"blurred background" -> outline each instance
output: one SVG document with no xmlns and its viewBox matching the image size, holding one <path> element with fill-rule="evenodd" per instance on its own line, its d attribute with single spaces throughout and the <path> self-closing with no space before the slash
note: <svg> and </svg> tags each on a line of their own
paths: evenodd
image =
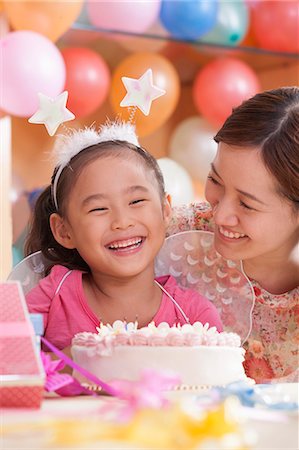
<svg viewBox="0 0 299 450">
<path fill-rule="evenodd" d="M 108 118 L 113 119 L 119 116 L 127 120 L 130 113 L 119 105 L 126 93 L 121 77 L 139 78 L 149 68 L 153 69 L 153 83 L 167 93 L 153 103 L 148 117 L 137 111 L 135 117 L 140 144 L 152 153 L 158 160 L 174 205 L 203 199 L 204 185 L 210 163 L 216 152 L 213 136 L 234 107 L 257 92 L 282 86 L 299 84 L 299 2 L 284 0 L 134 0 L 20 1 L 0 0 L 1 62 L 0 86 L 1 186 L 1 222 L 2 250 L 5 246 L 12 249 L 14 265 L 22 258 L 28 220 L 36 197 L 49 182 L 53 169 L 49 154 L 56 138 L 48 136 L 45 126 L 27 123 L 38 108 L 38 91 L 54 99 L 65 89 L 69 93 L 67 108 L 75 114 L 76 119 L 64 125 L 71 129 L 93 124 L 99 125 Z M 56 133 L 64 133 L 64 126 L 60 126 Z"/>
</svg>

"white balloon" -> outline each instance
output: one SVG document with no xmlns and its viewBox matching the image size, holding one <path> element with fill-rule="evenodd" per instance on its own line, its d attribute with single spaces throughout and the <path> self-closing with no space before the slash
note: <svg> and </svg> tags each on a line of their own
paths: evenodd
<svg viewBox="0 0 299 450">
<path fill-rule="evenodd" d="M 186 169 L 193 179 L 200 181 L 201 183 L 205 183 L 208 173 L 210 169 L 210 165 L 216 155 L 217 145 L 213 138 L 217 131 L 204 119 L 198 116 L 193 116 L 182 121 L 176 128 L 171 136 L 169 156 L 180 164 Z"/>
<path fill-rule="evenodd" d="M 192 180 L 190 176 L 186 170 L 176 162 L 168 157 L 157 159 L 158 163 L 163 175 L 164 179 L 166 192 L 171 196 L 171 202 L 172 206 L 176 206 L 194 201 L 195 197 Z"/>
</svg>

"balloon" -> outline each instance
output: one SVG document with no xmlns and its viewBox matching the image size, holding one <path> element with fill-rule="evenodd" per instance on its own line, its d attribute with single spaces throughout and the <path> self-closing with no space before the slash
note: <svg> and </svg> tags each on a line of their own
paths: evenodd
<svg viewBox="0 0 299 450">
<path fill-rule="evenodd" d="M 181 122 L 175 129 L 171 137 L 170 144 L 169 156 L 183 166 L 188 171 L 192 178 L 203 183 L 204 183 L 210 169 L 210 164 L 216 155 L 217 145 L 213 138 L 217 131 L 204 119 L 197 116 L 192 116 Z"/>
<path fill-rule="evenodd" d="M 110 99 L 114 111 L 121 116 L 124 120 L 128 120 L 130 115 L 128 108 L 121 107 L 120 103 L 125 96 L 127 92 L 121 79 L 123 76 L 138 79 L 151 67 L 153 74 L 153 82 L 155 86 L 166 91 L 165 95 L 162 96 L 152 102 L 150 113 L 147 117 L 137 108 L 135 116 L 137 134 L 140 136 L 145 136 L 151 133 L 161 126 L 172 114 L 178 102 L 180 91 L 180 83 L 178 75 L 171 63 L 165 57 L 152 53 L 136 53 L 123 60 L 115 70 L 112 78 Z"/>
<path fill-rule="evenodd" d="M 60 52 L 56 46 L 47 38 L 37 33 L 29 31 L 18 31 L 7 34 L 4 38 L 0 40 L 0 51 L 2 59 L 5 63 L 2 67 L 0 73 L 0 86 L 3 86 L 2 93 L 0 100 L 0 108 L 10 114 L 22 117 L 28 117 L 35 113 L 39 106 L 38 95 L 39 92 L 50 97 L 54 98 L 60 94 L 63 90 L 65 81 L 65 65 Z"/>
<path fill-rule="evenodd" d="M 0 5 L 0 38 L 3 38 L 10 30 L 10 28 L 8 22 L 4 13 L 1 13 L 1 2 Z"/>
<path fill-rule="evenodd" d="M 110 72 L 108 67 L 101 55 L 90 49 L 82 47 L 69 47 L 61 51 L 66 67 L 66 75 L 65 90 L 69 92 L 68 103 L 68 109 L 74 113 L 76 117 L 83 117 L 93 112 L 102 105 L 108 94 L 110 83 Z"/>
<path fill-rule="evenodd" d="M 299 53 L 299 8 L 298 1 L 281 0 L 279 1 L 255 1 L 252 5 L 251 9 L 252 13 L 252 26 L 255 37 L 260 47 L 268 50 L 277 51 Z"/>
<path fill-rule="evenodd" d="M 20 1 L 4 0 L 4 9 L 8 20 L 14 30 L 28 30 L 37 32 L 42 34 L 55 43 L 59 37 L 64 34 L 77 18 L 82 8 L 83 0 L 69 1 L 25 1 L 27 0 Z"/>
<path fill-rule="evenodd" d="M 87 0 L 87 11 L 91 24 L 97 27 L 108 30 L 115 30 L 130 33 L 141 33 L 148 29 L 157 20 L 160 9 L 160 0 L 120 0 L 116 1 L 112 0 L 108 1 L 91 0 Z"/>
<path fill-rule="evenodd" d="M 192 179 L 186 170 L 180 165 L 175 161 L 169 158 L 165 157 L 157 160 L 159 166 L 162 172 L 164 178 L 165 186 L 166 193 L 170 195 L 171 199 L 171 205 L 175 206 L 186 203 L 189 203 L 194 200 L 194 195 Z"/>
<path fill-rule="evenodd" d="M 242 0 L 235 1 L 219 0 L 218 12 L 216 22 L 211 31 L 210 31 L 200 38 L 200 41 L 213 44 L 228 45 L 235 46 L 244 38 L 248 28 L 249 18 L 249 12 L 247 4 Z"/>
<path fill-rule="evenodd" d="M 21 248 L 17 246 L 13 245 L 12 248 L 13 263 L 13 267 L 17 265 L 24 257 L 23 248 Z"/>
<path fill-rule="evenodd" d="M 219 58 L 211 61 L 200 70 L 195 79 L 193 86 L 193 97 L 195 105 L 199 112 L 215 126 L 220 126 L 231 113 L 233 108 L 239 105 L 245 100 L 256 94 L 260 89 L 260 84 L 256 74 L 247 64 L 237 59 L 228 57 L 226 58 Z"/>
<path fill-rule="evenodd" d="M 162 0 L 160 19 L 165 28 L 175 37 L 179 39 L 197 39 L 204 34 L 211 30 L 216 22 L 218 6 L 218 0 L 187 0 L 189 1 L 181 0 L 172 1 L 166 0 Z"/>
</svg>

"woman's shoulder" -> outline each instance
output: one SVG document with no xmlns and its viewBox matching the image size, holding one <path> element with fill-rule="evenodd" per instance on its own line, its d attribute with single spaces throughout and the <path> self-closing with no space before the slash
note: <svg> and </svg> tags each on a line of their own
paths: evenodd
<svg viewBox="0 0 299 450">
<path fill-rule="evenodd" d="M 299 303 L 299 286 L 298 286 L 291 290 L 280 294 L 273 294 L 269 292 L 265 289 L 257 282 L 255 280 L 251 280 L 252 285 L 255 293 L 256 302 L 264 305 L 268 305 L 270 307 L 277 307 L 282 308 L 284 307 L 291 308 Z"/>
<path fill-rule="evenodd" d="M 213 231 L 214 228 L 212 218 L 212 210 L 210 205 L 206 202 L 192 202 L 194 203 L 180 205 L 180 206 L 173 207 L 172 215 L 166 234 L 168 236 L 184 231 L 192 230 L 196 230 Z"/>
</svg>

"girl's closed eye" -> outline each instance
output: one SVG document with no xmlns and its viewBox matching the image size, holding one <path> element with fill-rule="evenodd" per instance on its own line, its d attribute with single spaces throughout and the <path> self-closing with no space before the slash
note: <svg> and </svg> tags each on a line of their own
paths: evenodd
<svg viewBox="0 0 299 450">
<path fill-rule="evenodd" d="M 130 205 L 134 205 L 139 204 L 143 202 L 146 202 L 146 199 L 144 198 L 140 198 L 142 199 L 137 199 L 130 202 Z"/>
<path fill-rule="evenodd" d="M 92 209 L 88 211 L 88 213 L 97 212 L 101 212 L 106 211 L 109 209 L 106 207 L 95 207 L 97 208 L 92 208 Z"/>
</svg>

